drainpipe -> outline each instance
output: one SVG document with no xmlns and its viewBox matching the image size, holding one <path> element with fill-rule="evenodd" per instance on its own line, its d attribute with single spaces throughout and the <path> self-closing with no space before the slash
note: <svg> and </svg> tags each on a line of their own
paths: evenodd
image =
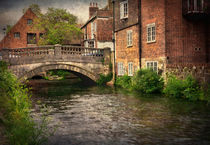
<svg viewBox="0 0 210 145">
<path fill-rule="evenodd" d="M 113 8 L 113 50 L 114 54 L 113 63 L 113 70 L 114 68 L 113 73 L 113 78 L 114 76 L 113 80 L 114 78 L 114 84 L 116 81 L 116 59 L 115 61 L 116 57 L 116 53 L 115 48 L 116 50 L 115 45 L 115 0 L 112 0 Z"/>
<path fill-rule="evenodd" d="M 142 26 L 141 19 L 142 16 L 141 15 L 141 0 L 137 1 L 139 2 L 138 7 L 139 12 L 138 10 L 138 16 L 139 30 L 139 66 L 141 70 L 142 65 L 141 61 L 142 55 L 142 37 L 141 39 L 142 35 L 141 37 L 142 30 Z"/>
</svg>

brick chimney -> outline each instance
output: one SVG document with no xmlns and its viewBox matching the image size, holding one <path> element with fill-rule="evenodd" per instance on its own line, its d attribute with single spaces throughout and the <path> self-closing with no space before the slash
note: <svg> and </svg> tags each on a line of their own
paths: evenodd
<svg viewBox="0 0 210 145">
<path fill-rule="evenodd" d="M 89 18 L 91 18 L 94 14 L 95 12 L 99 10 L 98 5 L 98 4 L 93 2 L 93 4 L 91 1 L 89 8 Z"/>
</svg>

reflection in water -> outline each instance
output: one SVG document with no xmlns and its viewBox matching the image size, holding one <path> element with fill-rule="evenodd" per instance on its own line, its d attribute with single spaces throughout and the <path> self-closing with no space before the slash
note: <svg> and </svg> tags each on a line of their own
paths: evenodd
<svg viewBox="0 0 210 145">
<path fill-rule="evenodd" d="M 49 115 L 52 119 L 50 122 L 49 126 L 59 126 L 54 136 L 50 137 L 48 145 L 125 145 L 158 144 L 162 145 L 166 144 L 175 145 L 201 145 L 210 144 L 210 108 L 202 103 L 195 104 L 178 100 L 155 96 L 151 98 L 146 97 L 142 97 L 138 94 L 131 94 L 117 90 L 108 87 L 102 88 L 96 86 L 88 87 L 83 86 L 84 84 L 79 83 L 68 80 L 62 81 L 54 81 L 50 82 L 42 80 L 40 81 L 33 80 L 31 83 L 33 87 L 34 96 L 37 96 L 49 109 Z M 34 111 L 38 114 L 38 111 Z"/>
</svg>

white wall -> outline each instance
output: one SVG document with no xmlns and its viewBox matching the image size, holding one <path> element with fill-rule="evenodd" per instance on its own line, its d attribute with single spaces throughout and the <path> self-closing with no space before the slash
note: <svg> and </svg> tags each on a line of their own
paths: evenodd
<svg viewBox="0 0 210 145">
<path fill-rule="evenodd" d="M 111 51 L 115 51 L 113 49 L 113 42 L 97 42 L 97 48 L 103 48 L 107 47 L 111 48 Z"/>
</svg>

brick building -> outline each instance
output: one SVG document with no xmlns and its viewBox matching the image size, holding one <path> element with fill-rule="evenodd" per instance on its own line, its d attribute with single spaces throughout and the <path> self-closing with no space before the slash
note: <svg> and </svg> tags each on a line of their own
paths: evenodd
<svg viewBox="0 0 210 145">
<path fill-rule="evenodd" d="M 108 4 L 105 8 L 101 9 L 99 9 L 97 3 L 90 3 L 89 12 L 89 18 L 88 20 L 81 28 L 84 34 L 84 40 L 83 45 L 86 47 L 100 48 L 109 47 L 113 50 L 112 31 L 112 26 L 113 21 L 112 12 L 112 5 L 111 0 L 108 0 Z"/>
<path fill-rule="evenodd" d="M 37 18 L 37 17 L 33 11 L 29 8 L 19 20 L 11 29 L 1 41 L 0 44 L 0 50 L 3 48 L 22 48 L 26 47 L 35 46 L 37 45 L 38 40 L 42 34 L 38 31 L 33 30 L 32 27 L 34 19 Z"/>
<path fill-rule="evenodd" d="M 115 31 L 116 43 L 116 52 L 117 74 L 121 75 L 125 74 L 132 75 L 135 70 L 139 68 L 151 68 L 161 74 L 162 72 L 166 71 L 166 68 L 176 68 L 189 66 L 189 68 L 195 67 L 200 68 L 200 66 L 209 68 L 210 52 L 210 22 L 209 18 L 210 0 L 115 0 L 115 19 L 116 27 Z"/>
</svg>

